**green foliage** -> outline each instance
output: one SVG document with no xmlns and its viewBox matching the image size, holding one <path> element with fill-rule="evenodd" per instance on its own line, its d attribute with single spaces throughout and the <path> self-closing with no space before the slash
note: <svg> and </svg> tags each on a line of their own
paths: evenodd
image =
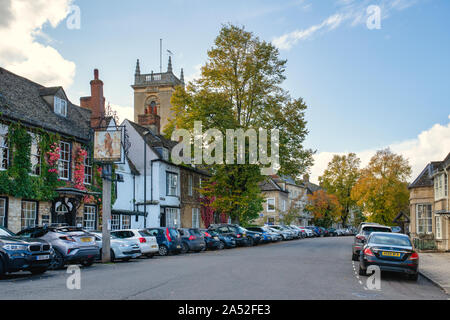
<svg viewBox="0 0 450 320">
<path fill-rule="evenodd" d="M 208 52 L 208 60 L 203 67 L 200 79 L 183 87 L 178 87 L 172 96 L 171 101 L 175 115 L 164 130 L 169 139 L 175 128 L 182 128 L 193 132 L 194 121 L 202 121 L 204 131 L 214 128 L 225 134 L 227 129 L 269 129 L 280 129 L 280 174 L 289 174 L 298 178 L 312 163 L 312 151 L 302 148 L 307 132 L 304 114 L 307 107 L 301 98 L 293 99 L 279 86 L 285 79 L 285 60 L 280 59 L 278 50 L 270 43 L 261 40 L 252 33 L 233 25 L 224 25 L 221 30 L 213 46 Z M 258 184 L 263 178 L 258 165 L 244 165 L 216 164 L 211 167 L 213 177 L 203 190 L 204 194 L 215 198 L 211 205 L 219 212 L 228 214 L 235 221 L 245 224 L 257 217 L 262 208 L 262 201 Z M 248 164 L 248 147 L 246 156 Z M 269 143 L 268 154 L 271 152 Z"/>
<path fill-rule="evenodd" d="M 343 208 L 340 218 L 343 225 L 346 225 L 351 210 L 355 210 L 357 206 L 355 200 L 351 198 L 351 192 L 359 177 L 360 173 L 359 167 L 360 165 L 360 159 L 353 153 L 349 153 L 348 155 L 338 156 L 340 155 L 335 155 L 321 177 L 319 177 L 320 186 L 325 189 L 327 193 L 335 195 Z"/>
</svg>

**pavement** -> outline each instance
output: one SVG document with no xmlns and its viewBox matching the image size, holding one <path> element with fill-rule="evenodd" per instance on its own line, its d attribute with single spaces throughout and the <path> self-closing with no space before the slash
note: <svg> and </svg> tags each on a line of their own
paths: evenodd
<svg viewBox="0 0 450 320">
<path fill-rule="evenodd" d="M 450 294 L 450 253 L 420 253 L 420 266 L 419 270 L 422 275 L 430 280 L 444 290 L 448 294 Z"/>
<path fill-rule="evenodd" d="M 151 299 L 210 300 L 222 299 L 227 300 L 295 300 L 299 299 L 314 300 L 336 299 L 367 300 L 393 299 L 408 300 L 448 300 L 449 298 L 441 289 L 424 277 L 420 276 L 417 282 L 397 274 L 381 274 L 380 290 L 370 290 L 368 285 L 370 277 L 358 276 L 358 263 L 351 260 L 351 245 L 354 237 L 332 237 L 297 240 L 257 246 L 164 257 L 145 258 L 109 264 L 97 264 L 81 269 L 80 289 L 68 289 L 67 282 L 71 283 L 71 275 L 65 270 L 51 271 L 39 276 L 32 276 L 25 272 L 8 275 L 0 283 L 0 299 L 43 299 L 72 300 L 86 299 L 143 300 Z"/>
</svg>

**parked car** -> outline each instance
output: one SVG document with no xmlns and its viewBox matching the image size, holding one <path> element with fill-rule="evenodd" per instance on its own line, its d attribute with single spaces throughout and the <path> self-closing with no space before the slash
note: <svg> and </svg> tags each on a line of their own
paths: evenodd
<svg viewBox="0 0 450 320">
<path fill-rule="evenodd" d="M 261 233 L 256 231 L 251 231 L 246 228 L 240 227 L 242 226 L 237 226 L 238 230 L 244 234 L 246 234 L 248 238 L 248 244 L 249 246 L 253 246 L 258 244 L 262 241 L 263 237 Z"/>
<path fill-rule="evenodd" d="M 222 234 L 212 229 L 207 229 L 209 230 L 204 229 L 213 237 L 218 237 L 221 242 L 223 245 L 223 247 L 228 249 L 237 247 L 236 246 L 236 242 L 234 238 L 234 237 Z"/>
<path fill-rule="evenodd" d="M 311 229 L 307 229 L 309 228 L 302 226 L 297 227 L 299 228 L 304 232 L 306 237 L 309 238 L 314 237 L 314 233 Z"/>
<path fill-rule="evenodd" d="M 402 228 L 398 226 L 393 226 L 395 227 L 391 227 L 392 232 L 397 233 L 402 233 Z"/>
<path fill-rule="evenodd" d="M 36 238 L 44 240 L 50 243 L 54 250 L 54 256 L 51 263 L 51 269 L 61 269 L 67 264 L 80 264 L 84 266 L 91 266 L 99 255 L 100 249 L 95 241 L 95 237 L 91 234 L 78 227 L 66 226 L 37 226 L 33 227 L 27 228 L 17 233 L 19 236 L 32 239 Z"/>
<path fill-rule="evenodd" d="M 312 231 L 313 232 L 313 236 L 315 237 L 319 237 L 320 235 L 319 229 L 317 227 L 313 226 L 306 226 L 308 227 L 304 227 Z"/>
<path fill-rule="evenodd" d="M 360 226 L 360 232 L 355 236 L 354 241 L 352 247 L 352 260 L 354 261 L 358 261 L 360 253 L 361 250 L 364 245 L 365 244 L 368 237 L 372 232 L 391 232 L 391 231 L 390 227 L 381 225 L 379 224 L 365 224 Z"/>
<path fill-rule="evenodd" d="M 272 225 L 268 228 L 273 232 L 274 232 L 278 233 L 281 237 L 283 241 L 291 240 L 294 239 L 294 235 L 293 232 L 286 230 L 278 226 L 274 226 Z"/>
<path fill-rule="evenodd" d="M 307 237 L 306 233 L 304 228 L 299 227 L 295 225 L 288 225 L 290 226 L 286 226 L 292 229 L 293 230 L 297 231 L 299 235 L 299 239 L 300 238 L 302 239 Z"/>
<path fill-rule="evenodd" d="M 50 266 L 53 256 L 53 250 L 51 244 L 44 240 L 30 238 L 26 239 L 18 236 L 6 228 L 0 227 L 0 278 L 7 273 L 22 271 L 28 271 L 34 274 L 40 274 L 45 273 Z"/>
<path fill-rule="evenodd" d="M 116 237 L 119 239 L 125 239 L 133 241 L 140 246 L 138 247 L 143 255 L 151 259 L 155 254 L 159 252 L 159 249 L 156 237 L 153 236 L 144 229 L 123 229 L 121 230 L 115 230 L 111 232 L 111 235 Z"/>
<path fill-rule="evenodd" d="M 176 228 L 168 227 L 156 227 L 154 228 L 150 228 L 146 229 L 148 233 L 156 238 L 159 248 L 158 252 L 160 256 L 166 256 L 170 254 L 177 254 L 181 252 L 182 248 L 181 236 L 180 235 Z"/>
<path fill-rule="evenodd" d="M 186 253 L 190 251 L 198 252 L 202 251 L 206 249 L 206 244 L 202 234 L 199 229 L 193 228 L 182 228 L 178 230 L 181 236 L 182 245 L 181 253 Z"/>
<path fill-rule="evenodd" d="M 199 229 L 202 234 L 204 238 L 206 245 L 206 249 L 214 249 L 221 250 L 225 248 L 225 243 L 220 240 L 219 235 L 215 232 L 209 231 L 205 229 Z"/>
<path fill-rule="evenodd" d="M 320 237 L 325 237 L 329 236 L 327 229 L 323 227 L 319 227 L 318 226 L 319 230 Z"/>
<path fill-rule="evenodd" d="M 298 239 L 302 238 L 302 235 L 301 230 L 296 229 L 290 226 L 283 225 L 282 227 L 283 227 L 288 230 L 293 232 L 294 234 L 294 239 Z"/>
<path fill-rule="evenodd" d="M 328 235 L 331 236 L 338 236 L 337 230 L 334 228 L 328 228 L 327 231 L 328 231 Z"/>
<path fill-rule="evenodd" d="M 373 232 L 367 237 L 367 242 L 361 251 L 359 258 L 359 275 L 366 275 L 367 269 L 369 266 L 374 265 L 379 267 L 381 271 L 385 271 L 398 272 L 407 274 L 410 279 L 414 280 L 418 280 L 419 257 L 418 253 L 414 250 L 412 243 L 407 235 L 389 232 Z"/>
<path fill-rule="evenodd" d="M 212 224 L 208 229 L 208 230 L 212 230 L 222 235 L 232 237 L 235 241 L 237 246 L 248 246 L 249 242 L 247 235 L 237 228 L 236 225 L 228 224 Z"/>
<path fill-rule="evenodd" d="M 120 239 L 112 235 L 110 242 L 110 253 L 111 261 L 113 262 L 117 260 L 127 261 L 133 258 L 139 258 L 142 254 L 140 250 L 139 244 L 135 240 L 131 239 Z M 102 233 L 97 231 L 98 232 L 91 232 L 91 234 L 95 236 L 95 240 L 97 244 L 100 249 L 99 257 L 101 260 L 102 254 L 102 240 L 103 236 Z"/>
<path fill-rule="evenodd" d="M 273 232 L 266 227 L 248 227 L 247 230 L 258 232 L 260 233 L 262 237 L 261 241 L 264 243 L 273 242 L 281 240 L 281 238 L 278 233 Z"/>
</svg>

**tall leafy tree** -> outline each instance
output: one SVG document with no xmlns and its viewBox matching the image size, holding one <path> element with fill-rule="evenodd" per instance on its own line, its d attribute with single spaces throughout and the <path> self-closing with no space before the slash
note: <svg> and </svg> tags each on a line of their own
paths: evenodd
<svg viewBox="0 0 450 320">
<path fill-rule="evenodd" d="M 350 213 L 356 209 L 356 201 L 351 196 L 351 192 L 359 177 L 360 171 L 359 169 L 360 165 L 360 160 L 354 153 L 350 153 L 347 155 L 340 156 L 335 154 L 324 173 L 319 179 L 320 185 L 322 188 L 326 189 L 328 193 L 336 196 L 343 209 L 340 217 L 341 223 L 345 226 L 347 223 Z"/>
<path fill-rule="evenodd" d="M 371 159 L 367 167 L 362 169 L 360 177 L 352 190 L 351 197 L 363 209 L 364 213 L 369 215 L 368 220 L 374 222 L 390 225 L 395 217 L 400 211 L 407 210 L 409 202 L 409 192 L 407 186 L 407 180 L 411 174 L 411 168 L 407 160 L 400 155 L 395 154 L 388 149 L 377 152 Z"/>
<path fill-rule="evenodd" d="M 280 59 L 278 50 L 270 43 L 261 40 L 252 33 L 247 31 L 242 27 L 231 25 L 224 25 L 216 39 L 212 48 L 207 52 L 208 60 L 202 68 L 201 77 L 197 80 L 188 84 L 186 88 L 178 86 L 171 99 L 175 116 L 164 131 L 169 137 L 175 128 L 181 128 L 193 131 L 194 121 L 202 121 L 203 130 L 214 128 L 225 134 L 227 129 L 256 129 L 279 129 L 280 133 L 279 153 L 280 157 L 280 173 L 299 177 L 312 163 L 312 151 L 303 148 L 303 142 L 308 132 L 304 115 L 307 106 L 301 98 L 293 99 L 280 86 L 285 79 L 285 70 L 286 60 Z M 236 221 L 245 222 L 257 217 L 262 208 L 262 201 L 258 184 L 263 178 L 260 173 L 261 164 L 248 164 L 248 148 L 246 148 L 246 164 L 216 164 L 210 167 L 214 175 L 204 192 L 216 197 L 213 205 L 218 211 L 227 213 Z"/>
</svg>

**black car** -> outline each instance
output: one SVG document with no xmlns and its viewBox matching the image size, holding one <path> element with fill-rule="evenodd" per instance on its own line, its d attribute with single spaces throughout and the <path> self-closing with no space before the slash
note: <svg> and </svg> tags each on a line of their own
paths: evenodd
<svg viewBox="0 0 450 320">
<path fill-rule="evenodd" d="M 200 231 L 202 234 L 204 238 L 206 244 L 206 248 L 209 249 L 216 249 L 221 250 L 225 248 L 225 244 L 220 239 L 218 234 L 214 232 L 206 230 L 207 229 L 201 229 Z"/>
<path fill-rule="evenodd" d="M 214 231 L 224 236 L 228 236 L 231 237 L 235 240 L 237 246 L 248 246 L 250 242 L 248 236 L 247 238 L 247 234 L 238 228 L 239 226 L 231 224 L 216 224 L 210 226 L 209 229 L 210 230 Z"/>
<path fill-rule="evenodd" d="M 183 228 L 178 230 L 181 236 L 182 246 L 181 252 L 184 253 L 191 251 L 198 252 L 202 251 L 206 249 L 206 244 L 202 234 L 199 229 L 195 228 Z"/>
<path fill-rule="evenodd" d="M 338 234 L 335 228 L 330 228 L 326 229 L 328 230 L 328 236 L 337 236 Z"/>
<path fill-rule="evenodd" d="M 213 237 L 215 237 L 217 236 L 222 243 L 224 247 L 224 248 L 228 249 L 235 248 L 237 244 L 235 238 L 231 236 L 219 233 L 220 232 L 215 231 L 212 229 L 207 229 L 209 230 L 205 230 Z"/>
<path fill-rule="evenodd" d="M 7 229 L 0 226 L 0 278 L 6 273 L 18 272 L 19 271 L 29 271 L 33 274 L 41 274 L 47 271 L 53 258 L 53 250 L 51 245 L 46 241 L 39 239 L 26 239 L 19 237 Z"/>
<path fill-rule="evenodd" d="M 378 266 L 381 271 L 387 271 L 404 273 L 408 275 L 411 280 L 418 280 L 419 255 L 414 250 L 412 243 L 407 235 L 387 232 L 372 232 L 368 238 L 366 243 L 361 251 L 359 258 L 359 275 L 366 275 L 367 268 L 372 265 Z"/>
</svg>

